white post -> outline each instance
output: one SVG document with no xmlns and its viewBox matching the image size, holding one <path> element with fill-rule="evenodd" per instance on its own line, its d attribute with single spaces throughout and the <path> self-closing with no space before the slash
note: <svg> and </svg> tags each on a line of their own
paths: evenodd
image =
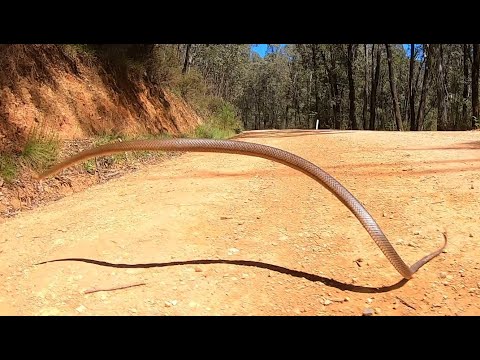
<svg viewBox="0 0 480 360">
<path fill-rule="evenodd" d="M 319 119 L 317 119 L 316 124 L 316 130 L 318 130 L 319 126 Z"/>
</svg>

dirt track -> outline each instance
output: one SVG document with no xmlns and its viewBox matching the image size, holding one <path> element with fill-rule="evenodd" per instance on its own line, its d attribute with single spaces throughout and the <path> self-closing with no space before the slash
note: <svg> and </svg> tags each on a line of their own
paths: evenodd
<svg viewBox="0 0 480 360">
<path fill-rule="evenodd" d="M 480 315 L 480 132 L 415 133 L 326 131 L 245 132 L 239 139 L 275 146 L 299 155 L 317 164 L 340 181 L 366 206 L 408 265 L 441 245 L 443 229 L 448 229 L 449 243 L 445 252 L 418 271 L 410 282 L 404 282 L 353 215 L 330 193 L 310 178 L 290 168 L 262 159 L 236 155 L 204 154 L 186 154 L 72 195 L 0 223 L 0 315 L 360 315 L 367 307 L 382 315 Z M 139 284 L 144 285 L 123 289 L 83 294 L 89 290 Z M 37 265 L 39 262 L 76 258 Z"/>
</svg>

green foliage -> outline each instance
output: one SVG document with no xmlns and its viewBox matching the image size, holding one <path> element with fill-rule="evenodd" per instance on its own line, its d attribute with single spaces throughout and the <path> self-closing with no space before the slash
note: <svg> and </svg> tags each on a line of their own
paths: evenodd
<svg viewBox="0 0 480 360">
<path fill-rule="evenodd" d="M 33 127 L 29 133 L 27 139 L 24 149 L 21 155 L 23 163 L 29 167 L 37 171 L 41 171 L 44 170 L 56 161 L 59 153 L 59 140 L 52 132 L 48 132 L 43 128 Z"/>
<path fill-rule="evenodd" d="M 200 72 L 192 68 L 191 70 L 179 78 L 176 86 L 181 96 L 187 100 L 194 100 L 199 97 L 206 93 L 206 86 L 203 78 Z"/>
<path fill-rule="evenodd" d="M 206 122 L 198 127 L 194 130 L 193 136 L 197 138 L 224 139 L 229 138 L 243 130 L 243 127 L 239 118 L 238 119 L 237 111 L 234 105 L 218 98 L 210 98 L 210 101 L 207 107 L 211 113 Z"/>
<path fill-rule="evenodd" d="M 14 180 L 17 174 L 18 170 L 17 164 L 16 163 L 12 155 L 6 154 L 0 154 L 0 178 L 2 178 L 5 182 L 10 183 Z"/>
<path fill-rule="evenodd" d="M 95 52 L 93 48 L 87 44 L 65 44 L 61 45 L 65 53 L 69 56 L 73 58 L 79 55 L 81 55 L 93 58 L 95 56 Z"/>
</svg>

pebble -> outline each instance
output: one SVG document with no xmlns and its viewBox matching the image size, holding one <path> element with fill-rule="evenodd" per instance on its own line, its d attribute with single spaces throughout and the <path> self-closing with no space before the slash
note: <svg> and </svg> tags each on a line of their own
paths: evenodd
<svg viewBox="0 0 480 360">
<path fill-rule="evenodd" d="M 448 280 L 452 280 L 453 278 L 453 276 L 451 275 L 447 275 L 446 278 Z"/>
<path fill-rule="evenodd" d="M 245 273 L 243 273 L 242 276 L 243 280 L 244 279 L 249 277 L 249 274 Z"/>
<path fill-rule="evenodd" d="M 380 313 L 381 315 L 381 309 L 377 307 L 375 308 L 374 309 L 375 314 L 379 315 Z"/>
<path fill-rule="evenodd" d="M 86 307 L 83 305 L 81 305 L 75 309 L 77 312 L 82 313 L 86 310 Z"/>
<path fill-rule="evenodd" d="M 129 311 L 133 313 L 137 313 L 137 309 L 133 308 L 129 309 Z"/>
<path fill-rule="evenodd" d="M 202 272 L 202 269 L 198 266 L 196 266 L 194 270 L 196 271 L 194 272 Z"/>
<path fill-rule="evenodd" d="M 397 242 L 395 243 L 399 245 L 404 243 L 404 240 L 403 239 L 399 239 L 396 241 Z"/>
<path fill-rule="evenodd" d="M 473 234 L 471 233 L 470 232 L 469 237 L 473 237 Z"/>
<path fill-rule="evenodd" d="M 234 281 L 238 280 L 238 278 L 236 277 L 231 277 L 231 280 Z"/>
<path fill-rule="evenodd" d="M 326 298 L 323 302 L 323 305 L 327 306 L 331 304 L 333 302 L 327 299 Z"/>
<path fill-rule="evenodd" d="M 441 272 L 440 274 L 440 278 L 444 279 L 445 278 L 447 277 L 447 273 L 445 272 Z"/>
<path fill-rule="evenodd" d="M 373 300 L 372 298 L 367 298 L 367 303 L 370 304 L 374 301 Z"/>
<path fill-rule="evenodd" d="M 383 217 L 386 217 L 387 215 L 387 213 L 385 212 L 383 212 Z"/>
<path fill-rule="evenodd" d="M 416 231 L 412 234 L 416 235 L 420 235 L 420 231 Z"/>
<path fill-rule="evenodd" d="M 371 308 L 365 308 L 363 311 L 362 315 L 365 316 L 372 316 L 374 314 L 374 310 Z"/>
<path fill-rule="evenodd" d="M 350 301 L 350 298 L 349 297 L 345 297 L 344 300 L 346 302 Z"/>
<path fill-rule="evenodd" d="M 470 188 L 473 189 L 474 189 L 474 185 L 472 183 Z"/>
<path fill-rule="evenodd" d="M 228 251 L 228 255 L 238 254 L 237 253 L 241 250 L 239 250 L 235 248 L 229 248 Z"/>
<path fill-rule="evenodd" d="M 176 300 L 171 300 L 169 301 L 165 301 L 165 307 L 169 307 L 177 305 L 178 301 Z"/>
</svg>

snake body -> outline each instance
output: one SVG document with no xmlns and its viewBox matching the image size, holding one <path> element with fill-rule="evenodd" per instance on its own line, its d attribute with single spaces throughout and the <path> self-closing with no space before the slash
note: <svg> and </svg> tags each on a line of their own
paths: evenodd
<svg viewBox="0 0 480 360">
<path fill-rule="evenodd" d="M 321 184 L 340 200 L 357 218 L 396 270 L 406 279 L 410 279 L 417 270 L 442 252 L 447 243 L 446 233 L 443 233 L 444 239 L 444 245 L 418 261 L 410 267 L 401 258 L 373 218 L 360 202 L 342 185 L 333 177 L 310 161 L 286 151 L 273 147 L 249 142 L 229 140 L 195 139 L 181 139 L 155 140 L 137 140 L 106 144 L 83 151 L 55 165 L 37 177 L 39 180 L 57 173 L 66 167 L 90 158 L 128 151 L 170 151 L 193 152 L 212 152 L 244 155 L 263 158 L 286 165 L 305 174 Z"/>
</svg>

